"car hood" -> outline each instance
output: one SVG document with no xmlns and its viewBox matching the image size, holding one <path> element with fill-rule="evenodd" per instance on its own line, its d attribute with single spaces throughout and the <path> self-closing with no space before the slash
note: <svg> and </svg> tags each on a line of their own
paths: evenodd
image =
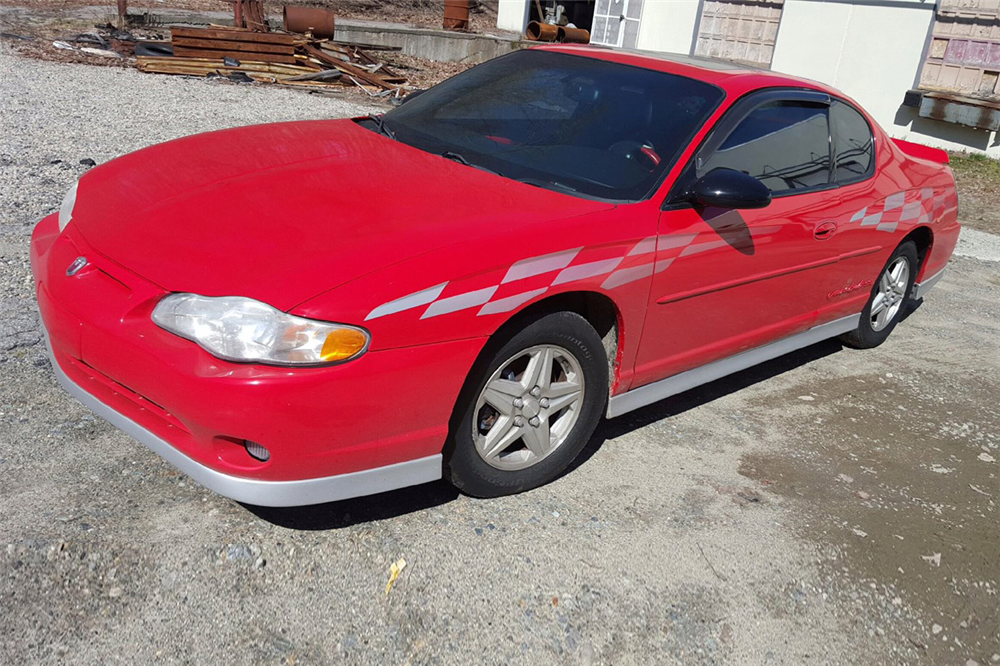
<svg viewBox="0 0 1000 666">
<path fill-rule="evenodd" d="M 139 150 L 94 169 L 80 180 L 72 224 L 93 250 L 169 291 L 248 296 L 287 310 L 321 292 L 394 263 L 489 232 L 583 214 L 610 207 L 608 203 L 585 200 L 519 183 L 412 148 L 343 119 L 261 125 L 197 135 Z"/>
</svg>

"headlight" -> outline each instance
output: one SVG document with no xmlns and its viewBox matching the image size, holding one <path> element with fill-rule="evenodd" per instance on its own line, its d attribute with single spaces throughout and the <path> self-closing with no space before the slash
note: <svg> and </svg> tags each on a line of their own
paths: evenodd
<svg viewBox="0 0 1000 666">
<path fill-rule="evenodd" d="M 58 228 L 61 233 L 71 220 L 76 201 L 77 192 L 79 180 L 66 192 L 62 201 L 58 215 Z"/>
<path fill-rule="evenodd" d="M 162 328 L 197 343 L 211 354 L 226 360 L 288 366 L 330 364 L 355 358 L 367 350 L 371 338 L 366 331 L 356 327 L 313 320 L 290 315 L 261 302 L 246 297 L 209 297 L 187 293 L 168 295 L 158 303 L 152 314 L 153 321 Z"/>
</svg>

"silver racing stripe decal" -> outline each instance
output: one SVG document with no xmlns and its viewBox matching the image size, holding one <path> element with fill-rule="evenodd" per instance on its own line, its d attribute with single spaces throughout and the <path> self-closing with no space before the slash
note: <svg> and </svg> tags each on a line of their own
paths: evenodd
<svg viewBox="0 0 1000 666">
<path fill-rule="evenodd" d="M 438 285 L 400 298 L 386 303 L 375 308 L 365 318 L 366 321 L 418 307 L 431 303 L 437 299 L 449 283 L 445 282 Z"/>
<path fill-rule="evenodd" d="M 729 240 L 721 240 L 713 232 L 668 234 L 660 237 L 652 236 L 641 239 L 620 256 L 576 263 L 577 259 L 585 259 L 588 248 L 579 247 L 520 260 L 510 266 L 498 284 L 440 298 L 451 281 L 407 295 L 372 309 L 365 321 L 425 306 L 420 318 L 425 319 L 479 307 L 477 317 L 509 312 L 544 294 L 552 287 L 606 275 L 599 288 L 610 290 L 650 277 L 667 269 L 679 258 L 686 257 L 731 245 Z M 879 231 L 894 232 L 902 222 L 927 223 L 937 219 L 946 206 L 955 205 L 957 194 L 954 188 L 940 189 L 922 188 L 897 192 L 874 204 L 857 211 L 843 224 L 847 228 L 873 228 Z M 502 286 L 551 273 L 552 278 L 547 285 L 524 290 L 518 291 Z M 782 229 L 781 225 L 750 227 L 750 234 L 754 239 L 770 237 Z"/>
</svg>

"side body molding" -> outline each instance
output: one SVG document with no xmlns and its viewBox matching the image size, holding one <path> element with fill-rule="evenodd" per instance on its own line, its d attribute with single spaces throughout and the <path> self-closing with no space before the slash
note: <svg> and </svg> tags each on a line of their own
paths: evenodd
<svg viewBox="0 0 1000 666">
<path fill-rule="evenodd" d="M 820 325 L 803 332 L 667 378 L 656 382 L 638 387 L 627 392 L 610 398 L 607 410 L 607 418 L 613 418 L 677 394 L 827 339 L 854 330 L 858 325 L 861 317 L 858 313 Z"/>
</svg>

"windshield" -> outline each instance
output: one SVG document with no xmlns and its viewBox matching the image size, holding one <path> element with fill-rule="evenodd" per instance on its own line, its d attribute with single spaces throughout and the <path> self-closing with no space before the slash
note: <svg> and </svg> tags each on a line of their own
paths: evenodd
<svg viewBox="0 0 1000 666">
<path fill-rule="evenodd" d="M 581 196 L 619 201 L 634 201 L 646 198 L 723 97 L 722 90 L 694 79 L 591 58 L 530 49 L 494 59 L 443 82 L 384 116 L 384 125 L 403 143 L 520 181 Z"/>
</svg>

